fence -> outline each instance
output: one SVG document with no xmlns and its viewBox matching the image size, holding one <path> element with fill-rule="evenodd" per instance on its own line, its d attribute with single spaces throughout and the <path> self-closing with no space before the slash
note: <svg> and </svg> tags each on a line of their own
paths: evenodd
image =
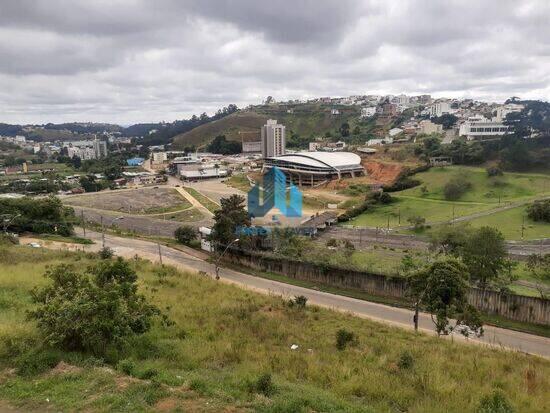
<svg viewBox="0 0 550 413">
<path fill-rule="evenodd" d="M 408 301 L 406 295 L 406 281 L 402 278 L 367 272 L 350 270 L 293 260 L 271 257 L 247 251 L 231 250 L 226 254 L 225 259 L 234 263 L 262 271 L 271 272 L 287 276 L 295 279 L 339 287 L 355 289 L 375 295 L 386 297 L 398 298 Z M 496 314 L 512 320 L 544 325 L 550 325 L 550 300 L 544 300 L 540 298 L 501 293 L 494 291 L 470 288 L 467 301 L 480 310 L 489 314 Z"/>
</svg>

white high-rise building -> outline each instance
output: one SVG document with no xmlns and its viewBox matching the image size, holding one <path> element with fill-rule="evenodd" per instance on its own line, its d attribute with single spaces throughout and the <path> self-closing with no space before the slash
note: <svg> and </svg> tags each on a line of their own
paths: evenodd
<svg viewBox="0 0 550 413">
<path fill-rule="evenodd" d="M 433 104 L 427 108 L 431 117 L 439 117 L 445 114 L 451 113 L 451 108 L 449 103 L 447 102 L 438 102 Z"/>
<path fill-rule="evenodd" d="M 286 143 L 285 134 L 285 126 L 277 123 L 277 120 L 268 119 L 266 124 L 261 128 L 261 145 L 262 155 L 264 158 L 280 156 L 285 154 Z"/>
</svg>

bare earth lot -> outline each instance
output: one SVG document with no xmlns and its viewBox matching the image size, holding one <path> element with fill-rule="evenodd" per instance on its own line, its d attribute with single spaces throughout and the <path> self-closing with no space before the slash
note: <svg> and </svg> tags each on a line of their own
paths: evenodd
<svg viewBox="0 0 550 413">
<path fill-rule="evenodd" d="M 114 192 L 105 192 L 94 194 L 88 194 L 68 197 L 63 200 L 67 205 L 76 206 L 134 214 L 157 214 L 182 210 L 191 207 L 191 204 L 185 199 L 173 188 L 142 188 L 138 189 L 118 191 Z"/>
</svg>

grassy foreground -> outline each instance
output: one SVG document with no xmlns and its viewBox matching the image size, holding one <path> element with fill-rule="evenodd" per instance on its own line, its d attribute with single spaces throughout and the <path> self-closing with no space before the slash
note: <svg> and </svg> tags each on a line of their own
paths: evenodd
<svg viewBox="0 0 550 413">
<path fill-rule="evenodd" d="M 25 311 L 31 308 L 29 290 L 46 282 L 41 275 L 47 265 L 72 261 L 79 269 L 97 259 L 90 255 L 0 245 L 0 399 L 26 410 L 146 411 L 151 410 L 177 411 L 342 412 L 474 412 L 483 397 L 500 390 L 517 412 L 543 411 L 550 403 L 550 361 L 535 357 L 457 343 L 407 331 L 312 306 L 301 309 L 289 306 L 285 300 L 253 293 L 197 275 L 172 271 L 163 283 L 156 274 L 159 267 L 140 259 L 133 264 L 140 275 L 140 287 L 155 303 L 165 309 L 176 325 L 168 327 L 156 326 L 144 336 L 131 339 L 125 348 L 110 353 L 102 360 L 81 353 L 64 353 L 43 348 L 35 326 L 25 318 Z M 357 343 L 343 350 L 336 350 L 335 333 L 341 328 L 356 333 Z M 273 386 L 264 377 L 271 374 Z M 299 346 L 296 350 L 289 349 L 293 343 Z"/>
</svg>

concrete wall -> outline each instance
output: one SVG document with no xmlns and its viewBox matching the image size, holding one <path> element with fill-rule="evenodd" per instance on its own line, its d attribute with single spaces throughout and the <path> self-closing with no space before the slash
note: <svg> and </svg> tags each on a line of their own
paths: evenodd
<svg viewBox="0 0 550 413">
<path fill-rule="evenodd" d="M 291 260 L 285 260 L 248 252 L 236 251 L 229 251 L 225 256 L 225 260 L 258 270 L 276 273 L 300 280 L 309 281 L 332 286 L 355 289 L 375 295 L 402 299 L 408 301 L 406 294 L 406 281 L 400 277 L 394 277 L 373 273 L 356 271 Z M 512 320 L 545 325 L 550 325 L 550 300 L 544 300 L 539 298 L 505 294 L 493 291 L 484 291 L 472 287 L 469 292 L 469 302 L 481 311 L 491 314 L 496 314 Z"/>
</svg>

